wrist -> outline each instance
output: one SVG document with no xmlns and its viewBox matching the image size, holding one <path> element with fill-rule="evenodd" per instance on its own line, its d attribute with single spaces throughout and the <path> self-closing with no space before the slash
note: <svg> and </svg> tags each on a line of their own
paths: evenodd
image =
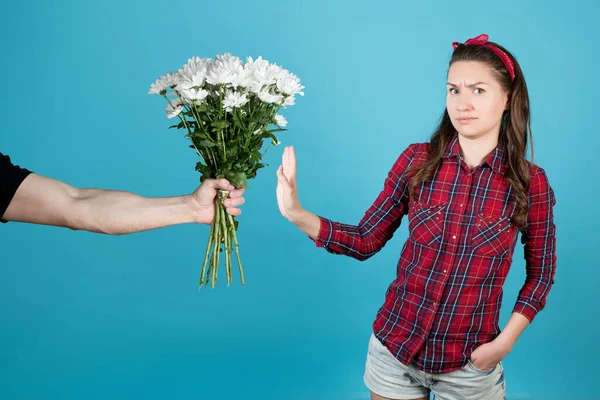
<svg viewBox="0 0 600 400">
<path fill-rule="evenodd" d="M 512 349 L 515 343 L 515 341 L 507 335 L 502 333 L 493 341 L 501 348 L 505 354 L 508 354 Z"/>
<path fill-rule="evenodd" d="M 305 216 L 305 211 L 303 208 L 299 207 L 297 209 L 293 210 L 287 212 L 287 216 L 286 216 L 289 221 L 295 225 L 298 225 L 303 219 L 304 214 Z"/>
<path fill-rule="evenodd" d="M 182 196 L 182 199 L 185 206 L 186 221 L 199 224 L 210 224 L 206 217 L 207 211 L 199 203 L 192 194 L 188 195 Z"/>
</svg>

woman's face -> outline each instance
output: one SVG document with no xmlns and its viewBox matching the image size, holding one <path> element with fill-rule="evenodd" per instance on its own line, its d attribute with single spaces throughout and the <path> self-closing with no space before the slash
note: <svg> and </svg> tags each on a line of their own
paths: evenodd
<svg viewBox="0 0 600 400">
<path fill-rule="evenodd" d="M 453 125 L 459 134 L 467 138 L 474 139 L 489 135 L 499 135 L 503 113 L 508 107 L 508 95 L 493 76 L 493 71 L 487 64 L 476 61 L 457 61 L 452 64 L 448 73 L 446 108 Z"/>
</svg>

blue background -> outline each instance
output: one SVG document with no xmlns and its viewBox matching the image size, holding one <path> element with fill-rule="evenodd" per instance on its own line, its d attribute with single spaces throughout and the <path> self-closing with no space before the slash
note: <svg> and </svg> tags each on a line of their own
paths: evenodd
<svg viewBox="0 0 600 400">
<path fill-rule="evenodd" d="M 198 291 L 196 287 L 209 228 L 191 224 L 117 237 L 12 222 L 0 227 L 0 399 L 200 398 L 244 399 L 368 399 L 362 376 L 372 320 L 395 273 L 395 264 L 407 234 L 406 221 L 382 251 L 365 263 L 324 252 L 279 215 L 275 199 L 276 173 L 284 144 L 296 146 L 300 200 L 307 209 L 340 222 L 357 223 L 381 189 L 389 168 L 408 143 L 427 140 L 437 122 L 445 102 L 445 75 L 453 41 L 463 41 L 484 32 L 513 52 L 521 63 L 530 89 L 536 162 L 546 170 L 558 199 L 554 215 L 558 230 L 558 272 L 547 305 L 504 361 L 509 399 L 599 399 L 593 377 L 597 375 L 599 326 L 597 231 L 599 225 L 597 165 L 598 119 L 599 5 L 591 1 L 414 2 L 302 1 L 105 1 L 3 2 L 0 7 L 0 70 L 2 79 L 0 149 L 20 165 L 75 186 L 125 190 L 148 196 L 169 196 L 190 193 L 197 185 L 196 158 L 180 131 L 169 130 L 162 98 L 146 95 L 150 84 L 162 74 L 178 68 L 191 56 L 210 57 L 222 52 L 265 58 L 297 74 L 307 88 L 294 107 L 285 110 L 289 131 L 281 134 L 282 145 L 266 153 L 270 167 L 262 170 L 248 189 L 238 232 L 248 284 Z M 520 245 L 506 285 L 501 327 L 507 320 L 525 276 Z"/>
</svg>

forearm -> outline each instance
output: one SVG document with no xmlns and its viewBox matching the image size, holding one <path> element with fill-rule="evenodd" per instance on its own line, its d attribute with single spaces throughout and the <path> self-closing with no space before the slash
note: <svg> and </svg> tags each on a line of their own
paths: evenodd
<svg viewBox="0 0 600 400">
<path fill-rule="evenodd" d="M 518 339 L 530 323 L 530 321 L 523 315 L 517 312 L 513 312 L 507 324 L 500 334 L 496 339 L 500 343 L 509 351 L 511 350 Z"/>
<path fill-rule="evenodd" d="M 302 231 L 315 241 L 318 237 L 320 229 L 320 218 L 316 215 L 306 210 L 302 209 L 296 214 L 288 216 L 288 219 Z"/>
<path fill-rule="evenodd" d="M 290 220 L 314 241 L 318 247 L 324 247 L 329 253 L 345 255 L 361 261 L 367 260 L 379 251 L 392 236 L 400 223 L 400 218 L 385 219 L 374 221 L 372 213 L 368 212 L 358 225 L 350 225 L 332 221 L 318 216 L 307 211 L 303 211 L 299 216 Z"/>
<path fill-rule="evenodd" d="M 547 297 L 554 283 L 554 278 L 556 270 L 556 226 L 553 219 L 553 208 L 556 203 L 554 193 L 548 182 L 546 175 L 542 169 L 538 169 L 538 171 L 531 179 L 530 185 L 528 218 L 526 231 L 522 233 L 522 241 L 524 245 L 524 255 L 526 263 L 526 278 L 525 283 L 519 293 L 513 312 L 517 312 L 525 316 L 531 322 L 545 306 Z"/>
<path fill-rule="evenodd" d="M 195 222 L 191 196 L 184 196 L 160 198 L 147 198 L 131 193 L 120 191 L 113 191 L 97 189 L 79 189 L 73 203 L 68 226 L 72 229 L 117 235 L 149 230 L 176 224 Z"/>
</svg>

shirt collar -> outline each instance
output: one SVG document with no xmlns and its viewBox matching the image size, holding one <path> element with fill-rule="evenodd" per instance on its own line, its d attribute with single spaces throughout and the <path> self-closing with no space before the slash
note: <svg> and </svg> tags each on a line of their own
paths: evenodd
<svg viewBox="0 0 600 400">
<path fill-rule="evenodd" d="M 506 168 L 505 163 L 505 153 L 503 149 L 498 145 L 485 159 L 482 164 L 486 164 L 490 166 L 494 172 L 499 174 L 503 174 Z M 460 152 L 460 145 L 458 137 L 456 133 L 449 143 L 443 156 L 443 158 L 448 158 L 457 157 L 458 160 L 462 159 Z"/>
</svg>

